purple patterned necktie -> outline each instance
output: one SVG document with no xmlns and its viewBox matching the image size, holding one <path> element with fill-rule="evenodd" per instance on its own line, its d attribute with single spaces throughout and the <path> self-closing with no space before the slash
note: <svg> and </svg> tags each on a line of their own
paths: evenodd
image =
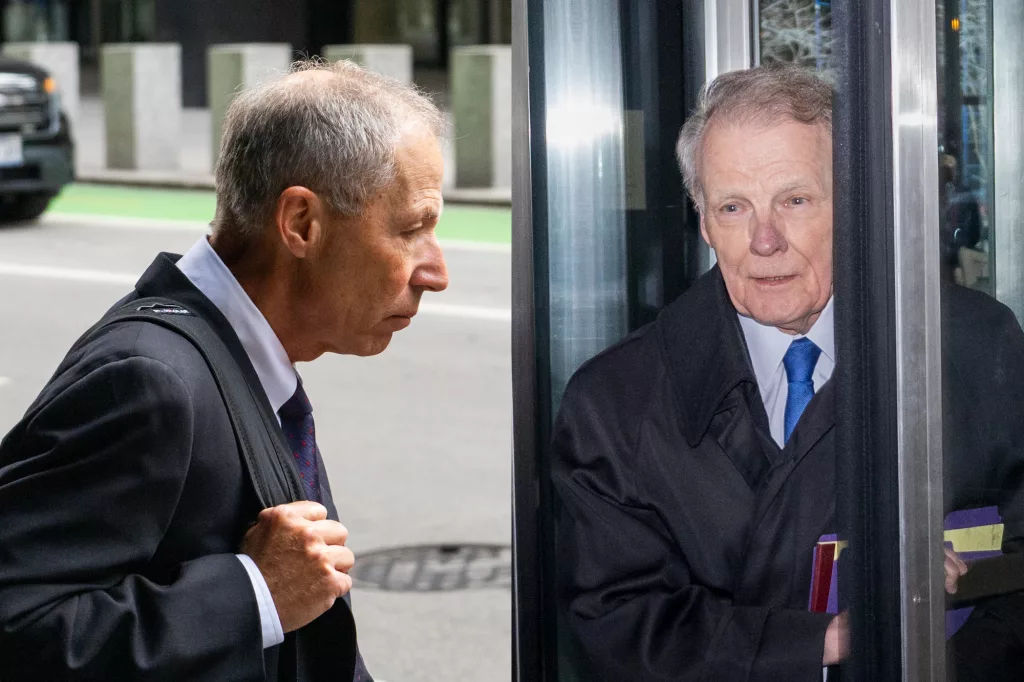
<svg viewBox="0 0 1024 682">
<path fill-rule="evenodd" d="M 323 501 L 319 480 L 319 453 L 315 439 L 315 430 L 311 404 L 300 382 L 294 394 L 279 410 L 282 429 L 293 454 L 307 499 L 317 502 Z M 373 682 L 358 651 L 353 682 Z"/>
<path fill-rule="evenodd" d="M 319 480 L 318 452 L 315 440 L 315 431 L 311 404 L 300 382 L 293 396 L 280 408 L 281 425 L 294 457 L 307 499 L 317 502 L 322 502 L 322 495 L 320 491 Z"/>
</svg>

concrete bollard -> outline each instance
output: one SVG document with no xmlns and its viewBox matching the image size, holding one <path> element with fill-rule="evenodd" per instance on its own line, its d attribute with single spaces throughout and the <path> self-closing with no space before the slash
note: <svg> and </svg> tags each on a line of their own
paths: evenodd
<svg viewBox="0 0 1024 682">
<path fill-rule="evenodd" d="M 101 86 L 105 115 L 107 166 L 114 169 L 177 170 L 180 164 L 180 142 L 182 111 L 181 76 L 181 49 L 179 44 L 165 43 L 126 43 L 103 45 L 101 53 Z"/>
<path fill-rule="evenodd" d="M 74 42 L 54 42 L 50 43 L 16 42 L 3 45 L 3 53 L 7 56 L 33 63 L 48 71 L 56 81 L 62 108 L 70 122 L 72 133 L 76 135 L 80 109 L 79 45 Z"/>
<path fill-rule="evenodd" d="M 212 160 L 216 163 L 221 139 L 224 117 L 231 102 L 238 93 L 261 82 L 278 77 L 288 72 L 293 56 L 291 45 L 284 43 L 215 44 L 208 49 L 207 58 L 208 76 L 207 80 L 208 98 L 212 130 Z"/>
<path fill-rule="evenodd" d="M 507 45 L 485 45 L 453 48 L 451 58 L 451 97 L 454 120 L 454 135 L 456 178 L 456 187 L 473 188 L 511 187 L 511 47 Z"/>
<path fill-rule="evenodd" d="M 394 78 L 403 83 L 411 84 L 413 80 L 413 46 L 401 44 L 350 44 L 348 45 L 329 45 L 324 47 L 323 56 L 328 61 L 350 60 L 369 70 Z"/>
</svg>

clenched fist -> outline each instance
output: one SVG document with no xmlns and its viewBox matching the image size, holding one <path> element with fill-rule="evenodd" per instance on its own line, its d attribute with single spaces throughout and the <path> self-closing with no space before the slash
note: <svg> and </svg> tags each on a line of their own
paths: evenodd
<svg viewBox="0 0 1024 682">
<path fill-rule="evenodd" d="M 247 532 L 240 550 L 251 557 L 267 583 L 284 632 L 291 632 L 308 624 L 331 608 L 337 600 L 350 590 L 352 581 L 348 573 L 354 563 L 354 555 L 345 545 L 349 533 L 342 524 L 327 519 L 327 510 L 321 505 L 307 500 L 265 509 L 260 513 L 257 523 Z"/>
</svg>

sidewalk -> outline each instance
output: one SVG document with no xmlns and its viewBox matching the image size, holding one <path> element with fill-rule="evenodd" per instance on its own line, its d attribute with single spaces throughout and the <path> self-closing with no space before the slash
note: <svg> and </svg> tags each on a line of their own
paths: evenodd
<svg viewBox="0 0 1024 682">
<path fill-rule="evenodd" d="M 214 186 L 212 171 L 212 134 L 209 109 L 184 109 L 180 142 L 180 168 L 176 171 L 115 170 L 106 168 L 106 136 L 104 122 L 104 104 L 98 96 L 82 94 L 79 119 L 75 132 L 77 179 L 81 182 L 92 183 L 172 188 L 213 190 Z M 444 195 L 446 202 L 502 206 L 511 206 L 511 188 L 479 189 L 452 188 L 454 176 L 454 152 L 450 142 L 443 145 L 445 165 Z"/>
</svg>

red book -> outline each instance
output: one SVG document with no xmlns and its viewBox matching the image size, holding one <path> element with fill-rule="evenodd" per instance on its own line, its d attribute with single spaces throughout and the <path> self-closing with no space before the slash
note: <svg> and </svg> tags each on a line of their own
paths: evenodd
<svg viewBox="0 0 1024 682">
<path fill-rule="evenodd" d="M 809 602 L 809 610 L 818 613 L 826 613 L 828 606 L 835 554 L 837 544 L 833 542 L 821 542 L 815 545 L 811 585 L 811 592 Z"/>
</svg>

